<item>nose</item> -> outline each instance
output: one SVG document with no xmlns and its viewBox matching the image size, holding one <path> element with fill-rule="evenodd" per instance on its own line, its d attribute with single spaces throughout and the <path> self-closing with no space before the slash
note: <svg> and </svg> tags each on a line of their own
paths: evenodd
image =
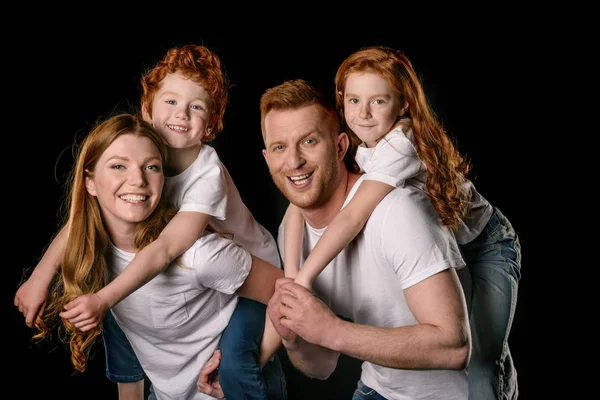
<svg viewBox="0 0 600 400">
<path fill-rule="evenodd" d="M 290 147 L 288 152 L 287 163 L 289 169 L 293 170 L 301 168 L 306 162 L 305 158 L 301 149 L 297 147 Z"/>
<path fill-rule="evenodd" d="M 175 117 L 177 118 L 186 120 L 189 119 L 189 109 L 187 106 L 183 105 L 178 105 L 175 111 Z"/>
<path fill-rule="evenodd" d="M 359 117 L 363 119 L 367 119 L 371 116 L 368 104 L 363 104 L 365 105 L 362 105 L 359 111 Z"/>
<path fill-rule="evenodd" d="M 145 169 L 132 168 L 130 171 L 128 182 L 130 185 L 138 187 L 142 187 L 146 186 L 147 182 L 147 180 L 145 174 Z"/>
</svg>

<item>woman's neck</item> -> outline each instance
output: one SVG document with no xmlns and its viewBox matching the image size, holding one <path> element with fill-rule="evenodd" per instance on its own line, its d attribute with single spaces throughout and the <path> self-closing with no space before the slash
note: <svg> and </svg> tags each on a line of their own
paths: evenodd
<svg viewBox="0 0 600 400">
<path fill-rule="evenodd" d="M 115 247 L 126 252 L 135 253 L 135 227 L 131 226 L 123 229 L 112 229 L 108 228 L 111 241 Z"/>
</svg>

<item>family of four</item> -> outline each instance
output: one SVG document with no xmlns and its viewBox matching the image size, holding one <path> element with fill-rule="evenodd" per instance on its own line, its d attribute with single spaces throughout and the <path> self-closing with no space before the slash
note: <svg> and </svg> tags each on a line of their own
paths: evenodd
<svg viewBox="0 0 600 400">
<path fill-rule="evenodd" d="M 57 327 L 69 345 L 73 367 L 84 372 L 91 346 L 100 334 L 104 342 L 107 377 L 118 384 L 119 399 L 143 399 L 145 376 L 151 382 L 149 399 L 287 399 L 286 380 L 276 351 L 283 345 L 292 364 L 308 376 L 326 380 L 335 369 L 340 352 L 364 361 L 353 399 L 480 399 L 517 398 L 519 388 L 507 343 L 515 308 L 520 269 L 520 244 L 511 223 L 479 193 L 467 178 L 469 167 L 435 117 L 409 60 L 399 50 L 378 46 L 360 49 L 343 61 L 335 77 L 336 105 L 305 80 L 289 80 L 266 90 L 260 100 L 263 155 L 274 183 L 290 202 L 276 241 L 244 205 L 231 177 L 210 143 L 222 129 L 229 84 L 218 56 L 204 46 L 188 45 L 169 49 L 165 57 L 143 75 L 140 113 L 114 115 L 96 124 L 80 144 L 70 179 L 66 220 L 28 279 L 19 286 L 14 302 L 39 340 Z"/>
</svg>

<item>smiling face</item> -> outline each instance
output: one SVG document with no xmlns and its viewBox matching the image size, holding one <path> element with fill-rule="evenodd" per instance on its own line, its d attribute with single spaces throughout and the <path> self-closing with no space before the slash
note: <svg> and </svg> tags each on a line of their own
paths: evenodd
<svg viewBox="0 0 600 400">
<path fill-rule="evenodd" d="M 368 147 L 372 147 L 392 129 L 398 118 L 405 111 L 399 101 L 398 97 L 387 81 L 378 74 L 370 73 L 350 73 L 347 78 L 343 98 L 345 121 L 350 128 Z"/>
<path fill-rule="evenodd" d="M 96 197 L 107 228 L 112 235 L 119 230 L 131 230 L 140 222 L 149 217 L 159 203 L 164 182 L 163 167 L 159 151 L 150 139 L 130 134 L 123 134 L 114 140 L 110 146 L 103 152 L 92 171 L 86 171 L 85 185 L 89 194 Z"/>
<path fill-rule="evenodd" d="M 339 185 L 341 170 L 345 168 L 342 160 L 345 152 L 347 143 L 342 141 L 347 141 L 346 135 L 331 131 L 337 125 L 330 122 L 323 110 L 313 104 L 302 108 L 289 110 L 270 110 L 264 119 L 265 143 L 264 156 L 275 184 L 290 202 L 301 208 L 308 209 L 317 207 L 325 203 Z"/>
<path fill-rule="evenodd" d="M 213 104 L 212 99 L 208 92 L 199 84 L 178 72 L 166 75 L 152 102 L 152 123 L 165 139 L 170 147 L 174 149 L 198 149 L 202 144 L 202 139 L 210 133 L 209 123 Z"/>
</svg>

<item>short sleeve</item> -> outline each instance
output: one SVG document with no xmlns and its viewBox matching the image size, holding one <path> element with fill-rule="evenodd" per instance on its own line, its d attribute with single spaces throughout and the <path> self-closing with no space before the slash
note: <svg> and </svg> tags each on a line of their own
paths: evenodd
<svg viewBox="0 0 600 400">
<path fill-rule="evenodd" d="M 384 211 L 385 215 L 377 219 L 383 223 L 378 242 L 386 260 L 393 268 L 401 283 L 403 290 L 443 270 L 450 268 L 459 268 L 465 265 L 452 232 L 438 221 L 435 213 L 423 191 L 403 188 L 395 190 Z"/>
<path fill-rule="evenodd" d="M 238 246 L 232 241 L 216 233 L 207 233 L 200 237 L 196 242 L 188 251 L 194 253 L 186 258 L 192 260 L 192 267 L 196 272 L 196 277 L 199 285 L 205 287 L 229 294 L 233 294 L 244 282 L 250 271 L 252 263 L 252 258 L 249 252 Z"/>
<path fill-rule="evenodd" d="M 356 160 L 360 167 L 365 173 L 364 179 L 369 180 L 376 180 L 395 187 L 403 186 L 406 180 L 416 177 L 419 173 L 425 170 L 425 166 L 421 161 L 413 145 L 405 135 L 394 131 L 382 139 L 375 148 L 367 148 L 362 145 L 357 149 Z"/>
</svg>

